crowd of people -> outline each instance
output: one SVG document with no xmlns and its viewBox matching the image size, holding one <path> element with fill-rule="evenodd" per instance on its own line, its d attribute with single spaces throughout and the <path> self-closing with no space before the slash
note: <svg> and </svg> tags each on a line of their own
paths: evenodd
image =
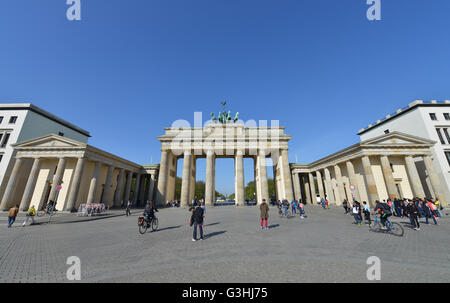
<svg viewBox="0 0 450 303">
<path fill-rule="evenodd" d="M 435 225 L 438 225 L 438 220 L 443 215 L 439 212 L 443 209 L 438 199 L 423 199 L 419 198 L 409 199 L 400 199 L 377 201 L 375 203 L 374 214 L 379 214 L 383 229 L 385 229 L 386 219 L 392 216 L 403 218 L 409 218 L 411 224 L 415 230 L 420 230 L 420 224 L 419 219 L 425 218 L 425 224 L 429 224 L 429 219 L 432 219 Z M 363 205 L 355 199 L 354 200 L 351 205 L 347 200 L 344 200 L 343 205 L 346 214 L 351 212 L 355 219 L 355 224 L 361 227 L 363 219 L 362 216 L 364 213 L 364 220 L 370 225 L 372 222 L 371 215 L 372 213 L 370 207 L 366 201 L 363 201 Z"/>
</svg>

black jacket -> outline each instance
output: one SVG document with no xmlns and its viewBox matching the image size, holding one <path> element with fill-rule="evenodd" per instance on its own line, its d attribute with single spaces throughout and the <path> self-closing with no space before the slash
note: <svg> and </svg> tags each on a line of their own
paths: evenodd
<svg viewBox="0 0 450 303">
<path fill-rule="evenodd" d="M 193 222 L 196 222 L 198 224 L 202 224 L 203 222 L 203 212 L 204 214 L 203 208 L 202 208 L 198 206 L 194 209 L 192 217 Z"/>
</svg>

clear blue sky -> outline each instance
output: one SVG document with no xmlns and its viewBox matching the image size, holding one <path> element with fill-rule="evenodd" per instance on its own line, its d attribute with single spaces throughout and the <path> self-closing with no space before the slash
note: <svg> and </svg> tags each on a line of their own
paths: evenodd
<svg viewBox="0 0 450 303">
<path fill-rule="evenodd" d="M 290 143 L 290 160 L 308 163 L 344 148 L 358 141 L 357 131 L 414 100 L 450 99 L 449 73 L 450 69 L 450 0 L 382 0 L 382 22 L 369 22 L 366 18 L 366 0 L 180 0 L 82 0 L 82 21 L 70 23 L 66 18 L 66 0 L 1 0 L 0 7 L 0 102 L 31 102 L 91 132 L 90 144 L 137 163 L 159 162 L 160 145 L 156 137 L 177 118 L 193 121 L 193 111 L 202 111 L 205 117 L 220 110 L 220 101 L 227 100 L 230 110 L 240 112 L 243 120 L 277 119 L 293 137 Z M 218 160 L 216 183 L 218 191 L 229 193 L 234 191 L 233 160 Z M 245 161 L 246 183 L 254 178 L 250 161 Z M 204 178 L 204 160 L 198 163 L 198 179 Z"/>
</svg>

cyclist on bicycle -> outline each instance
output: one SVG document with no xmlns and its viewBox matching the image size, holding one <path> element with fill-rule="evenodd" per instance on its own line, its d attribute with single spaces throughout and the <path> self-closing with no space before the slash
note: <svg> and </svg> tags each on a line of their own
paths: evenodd
<svg viewBox="0 0 450 303">
<path fill-rule="evenodd" d="M 390 206 L 385 202 L 381 202 L 377 200 L 376 203 L 375 210 L 374 208 L 375 213 L 376 213 L 380 214 L 380 218 L 382 225 L 381 229 L 386 229 L 386 221 L 392 214 Z"/>
<path fill-rule="evenodd" d="M 145 207 L 144 214 L 143 214 L 145 218 L 148 222 L 152 222 L 150 221 L 154 218 L 154 214 L 155 210 L 157 213 L 158 211 L 154 205 L 153 200 L 149 201 L 148 201 Z"/>
</svg>

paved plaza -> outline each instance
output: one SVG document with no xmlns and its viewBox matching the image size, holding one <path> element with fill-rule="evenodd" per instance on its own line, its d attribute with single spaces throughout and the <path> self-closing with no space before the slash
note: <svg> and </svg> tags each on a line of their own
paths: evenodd
<svg viewBox="0 0 450 303">
<path fill-rule="evenodd" d="M 316 206 L 306 205 L 307 218 L 279 218 L 276 208 L 270 207 L 269 231 L 259 229 L 259 208 L 250 206 L 243 207 L 223 206 L 207 209 L 204 241 L 192 242 L 192 228 L 187 225 L 189 214 L 186 208 L 162 209 L 157 213 L 159 220 L 159 231 L 138 234 L 137 219 L 142 212 L 136 209 L 130 217 L 123 216 L 123 211 L 111 211 L 109 217 L 81 218 L 71 214 L 60 214 L 53 218 L 52 224 L 46 224 L 46 219 L 38 218 L 39 224 L 22 228 L 23 217 L 19 217 L 12 228 L 7 229 L 5 213 L 0 218 L 0 282 L 66 282 L 67 259 L 70 255 L 81 258 L 81 282 L 312 282 L 367 282 L 366 272 L 369 267 L 366 263 L 368 256 L 378 256 L 381 260 L 381 282 L 450 282 L 450 226 L 448 216 L 441 219 L 439 226 L 421 224 L 421 231 L 414 231 L 407 225 L 408 219 L 395 219 L 405 227 L 405 236 L 400 238 L 391 235 L 371 232 L 366 225 L 359 227 L 353 224 L 353 217 L 344 214 L 343 207 L 336 207 L 326 210 Z"/>
</svg>

